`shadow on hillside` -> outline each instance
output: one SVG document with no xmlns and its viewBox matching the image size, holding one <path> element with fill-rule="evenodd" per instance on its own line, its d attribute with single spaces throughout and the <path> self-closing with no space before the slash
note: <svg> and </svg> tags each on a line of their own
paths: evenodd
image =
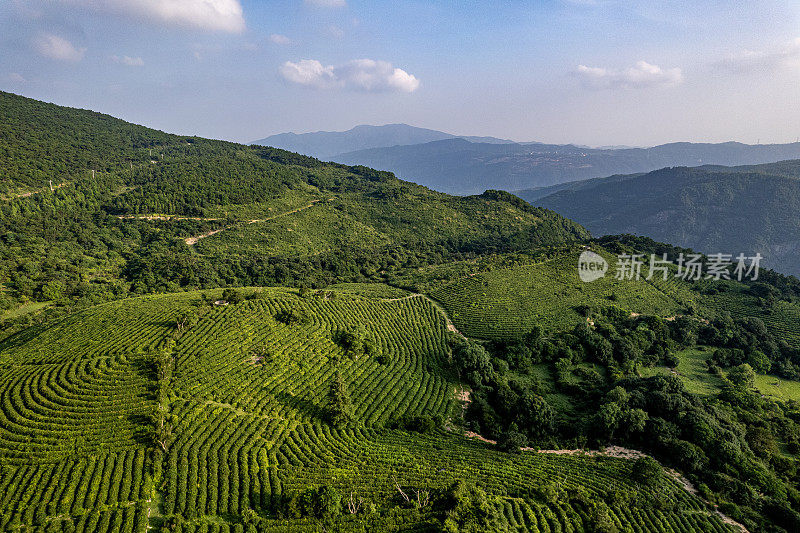
<svg viewBox="0 0 800 533">
<path fill-rule="evenodd" d="M 57 324 L 58 323 L 40 324 L 34 324 L 22 330 L 12 334 L 8 337 L 0 341 L 0 352 L 4 352 L 11 349 L 19 347 L 31 341 L 41 334 Z"/>
<path fill-rule="evenodd" d="M 297 397 L 282 391 L 275 395 L 276 400 L 289 407 L 296 410 L 304 416 L 309 418 L 326 419 L 327 417 L 327 409 L 319 406 L 313 402 L 300 397 Z"/>
<path fill-rule="evenodd" d="M 136 373 L 144 378 L 149 382 L 155 381 L 157 377 L 153 356 L 149 354 L 135 354 L 129 357 L 129 364 Z"/>
<path fill-rule="evenodd" d="M 138 414 L 130 414 L 126 416 L 127 421 L 135 427 L 135 430 L 133 436 L 137 444 L 142 445 L 153 445 L 153 425 L 152 418 L 145 414 Z"/>
</svg>

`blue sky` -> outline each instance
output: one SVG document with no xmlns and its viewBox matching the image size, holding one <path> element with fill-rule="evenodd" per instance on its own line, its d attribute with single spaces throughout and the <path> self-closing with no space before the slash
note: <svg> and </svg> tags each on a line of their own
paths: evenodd
<svg viewBox="0 0 800 533">
<path fill-rule="evenodd" d="M 800 4 L 793 1 L 729 1 L 559 0 L 526 2 L 334 0 L 6 0 L 0 4 L 0 89 L 65 105 L 90 108 L 166 131 L 248 142 L 281 131 L 344 130 L 358 124 L 406 123 L 455 133 L 563 143 L 646 145 L 682 140 L 697 141 L 790 142 L 800 136 Z"/>
</svg>

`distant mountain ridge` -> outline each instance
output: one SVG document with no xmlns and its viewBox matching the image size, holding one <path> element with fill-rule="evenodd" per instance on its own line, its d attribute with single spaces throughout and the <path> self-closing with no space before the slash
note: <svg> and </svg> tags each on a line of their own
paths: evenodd
<svg viewBox="0 0 800 533">
<path fill-rule="evenodd" d="M 511 144 L 513 141 L 491 137 L 481 137 L 459 136 L 435 130 L 410 126 L 406 124 L 389 124 L 381 126 L 360 125 L 344 132 L 321 131 L 298 134 L 294 133 L 282 133 L 252 142 L 251 144 L 275 147 L 326 160 L 344 153 L 367 149 L 419 144 L 435 141 L 460 138 L 475 142 L 491 144 Z"/>
<path fill-rule="evenodd" d="M 620 174 L 648 172 L 664 167 L 705 165 L 710 164 L 730 166 L 760 164 L 800 158 L 800 143 L 773 145 L 750 145 L 734 142 L 716 144 L 683 142 L 666 144 L 650 148 L 603 149 L 581 147 L 573 145 L 531 144 L 491 144 L 471 142 L 461 139 L 445 139 L 422 144 L 368 149 L 342 154 L 333 158 L 337 162 L 351 165 L 360 164 L 374 168 L 391 171 L 400 177 L 449 194 L 473 194 L 488 189 L 519 190 L 556 185 L 567 182 Z"/>
<path fill-rule="evenodd" d="M 800 265 L 797 260 L 800 255 L 800 159 L 769 164 L 732 167 L 713 166 L 665 168 L 644 174 L 618 175 L 540 189 L 517 191 L 517 195 L 537 206 L 551 209 L 580 223 L 595 235 L 630 233 L 689 247 L 707 253 L 761 253 L 765 258 L 765 265 L 784 273 L 800 276 Z"/>
</svg>

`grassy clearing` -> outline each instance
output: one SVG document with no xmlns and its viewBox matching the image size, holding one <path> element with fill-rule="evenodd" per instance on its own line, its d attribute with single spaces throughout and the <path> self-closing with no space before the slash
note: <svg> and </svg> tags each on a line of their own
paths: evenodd
<svg viewBox="0 0 800 533">
<path fill-rule="evenodd" d="M 288 190 L 279 196 L 268 201 L 249 204 L 236 204 L 220 206 L 210 210 L 211 216 L 226 217 L 241 221 L 269 218 L 307 205 L 313 201 L 326 199 L 324 193 L 317 188 L 306 184 L 299 184 L 297 188 Z"/>
<path fill-rule="evenodd" d="M 688 391 L 700 395 L 708 396 L 718 393 L 722 385 L 721 380 L 716 376 L 708 372 L 705 362 L 712 353 L 701 348 L 675 352 L 680 362 L 675 370 L 678 374 L 673 374 L 673 370 L 666 367 L 647 367 L 640 369 L 642 376 L 647 377 L 658 375 L 677 375 L 685 385 Z"/>
<path fill-rule="evenodd" d="M 691 349 L 676 352 L 679 362 L 677 369 L 677 373 L 689 392 L 705 396 L 713 395 L 719 392 L 723 384 L 720 378 L 708 372 L 706 368 L 706 361 L 711 355 L 711 351 L 701 348 Z M 788 380 L 772 375 L 756 375 L 755 386 L 761 394 L 783 401 L 800 401 L 800 382 Z M 639 370 L 644 378 L 658 375 L 674 375 L 673 370 L 666 367 L 646 367 Z"/>
<path fill-rule="evenodd" d="M 578 276 L 578 251 L 542 263 L 495 270 L 471 275 L 432 291 L 431 296 L 443 304 L 457 327 L 468 336 L 489 339 L 516 339 L 538 323 L 553 331 L 569 329 L 584 319 L 575 309 L 581 306 L 601 307 L 613 305 L 641 314 L 652 314 L 667 317 L 684 312 L 688 306 L 693 305 L 696 295 L 687 285 L 661 280 L 615 280 L 616 258 L 606 253 L 610 266 L 607 277 L 591 283 L 583 283 Z"/>
<path fill-rule="evenodd" d="M 788 380 L 770 375 L 757 375 L 755 382 L 755 386 L 763 395 L 772 397 L 782 401 L 800 401 L 800 382 Z"/>
<path fill-rule="evenodd" d="M 7 310 L 2 316 L 3 319 L 11 319 L 19 317 L 29 313 L 33 313 L 44 309 L 53 303 L 49 301 L 45 302 L 39 302 L 29 301 L 15 308 Z"/>
<path fill-rule="evenodd" d="M 202 240 L 198 245 L 198 250 L 202 253 L 216 253 L 237 254 L 260 253 L 298 255 L 309 255 L 357 245 L 376 247 L 389 244 L 390 239 L 369 226 L 339 211 L 332 202 L 319 202 L 312 206 L 274 219 L 241 224 Z"/>
</svg>

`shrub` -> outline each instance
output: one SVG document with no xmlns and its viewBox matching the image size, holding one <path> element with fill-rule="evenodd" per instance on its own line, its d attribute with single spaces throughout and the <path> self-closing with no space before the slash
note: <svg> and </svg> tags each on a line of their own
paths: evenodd
<svg viewBox="0 0 800 533">
<path fill-rule="evenodd" d="M 306 323 L 308 319 L 301 311 L 291 308 L 293 309 L 284 309 L 278 312 L 275 316 L 276 321 L 290 326 L 293 325 L 297 325 Z"/>
<path fill-rule="evenodd" d="M 736 385 L 743 388 L 750 388 L 754 386 L 755 380 L 755 373 L 752 367 L 749 364 L 745 363 L 730 369 L 727 377 Z"/>
<path fill-rule="evenodd" d="M 646 486 L 652 486 L 656 485 L 662 480 L 663 470 L 660 464 L 654 459 L 648 456 L 637 459 L 632 466 L 632 476 L 634 480 Z"/>
<path fill-rule="evenodd" d="M 232 288 L 227 288 L 223 290 L 222 296 L 222 300 L 223 300 L 231 304 L 237 304 L 243 301 L 243 297 L 241 293 L 237 290 Z"/>
</svg>

